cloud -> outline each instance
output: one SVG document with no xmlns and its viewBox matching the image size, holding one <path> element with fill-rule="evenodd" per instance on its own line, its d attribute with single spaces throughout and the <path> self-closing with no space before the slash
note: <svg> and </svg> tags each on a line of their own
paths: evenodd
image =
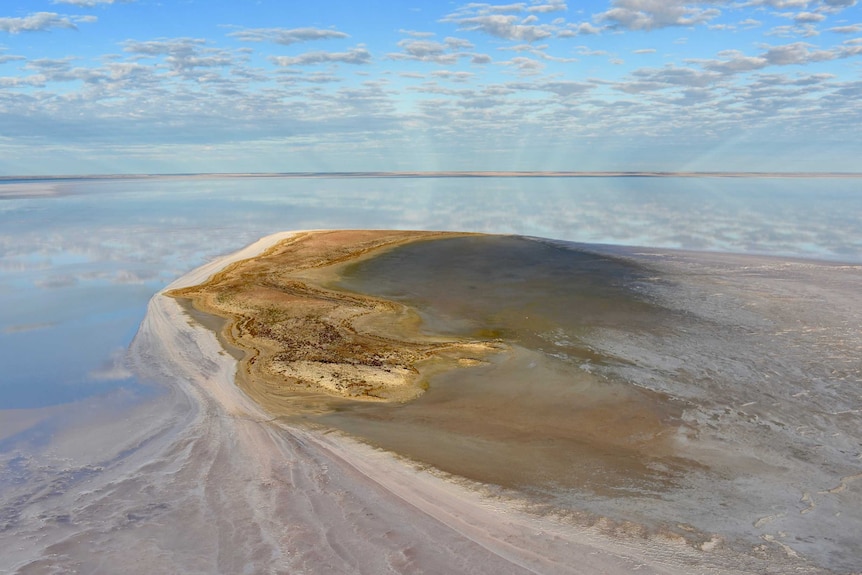
<svg viewBox="0 0 862 575">
<path fill-rule="evenodd" d="M 89 372 L 88 376 L 91 380 L 98 381 L 122 381 L 132 378 L 133 374 L 126 365 L 126 359 L 125 350 L 115 350 L 107 361 L 100 367 Z"/>
<path fill-rule="evenodd" d="M 386 56 L 393 60 L 409 60 L 435 63 L 449 65 L 456 63 L 460 58 L 473 56 L 472 54 L 454 50 L 472 48 L 473 44 L 466 40 L 451 37 L 447 37 L 443 43 L 425 39 L 405 39 L 398 42 L 398 46 L 403 49 L 403 53 L 391 53 Z"/>
<path fill-rule="evenodd" d="M 582 95 L 596 87 L 593 84 L 573 81 L 555 81 L 537 84 L 533 89 L 549 92 L 554 94 L 562 98 L 569 98 L 575 96 Z"/>
<path fill-rule="evenodd" d="M 235 58 L 229 51 L 207 47 L 207 41 L 202 39 L 186 38 L 177 38 L 173 39 L 163 39 L 140 42 L 131 40 L 124 43 L 124 51 L 146 58 L 153 58 L 164 57 L 164 61 L 175 74 L 190 76 L 197 74 L 196 70 L 202 68 L 217 68 L 230 66 L 235 63 Z"/>
<path fill-rule="evenodd" d="M 473 78 L 475 74 L 469 72 L 459 71 L 439 70 L 431 73 L 433 77 L 439 78 L 458 83 L 464 83 Z"/>
<path fill-rule="evenodd" d="M 797 8 L 806 8 L 813 0 L 753 0 L 746 5 L 751 6 L 767 6 L 778 9 Z"/>
<path fill-rule="evenodd" d="M 839 26 L 828 29 L 828 31 L 841 34 L 857 34 L 862 32 L 862 24 L 852 24 L 854 25 Z"/>
<path fill-rule="evenodd" d="M 501 62 L 502 65 L 509 66 L 517 70 L 520 75 L 535 75 L 540 73 L 545 68 L 545 64 L 537 60 L 526 57 L 515 57 L 508 61 Z"/>
<path fill-rule="evenodd" d="M 651 68 L 638 69 L 632 72 L 628 80 L 613 84 L 616 89 L 629 94 L 638 94 L 678 88 L 687 89 L 712 87 L 722 78 L 719 74 L 712 72 L 706 72 L 692 68 L 669 65 L 659 69 Z"/>
<path fill-rule="evenodd" d="M 565 9 L 565 4 L 561 2 L 541 2 L 529 7 L 523 3 L 503 5 L 496 5 L 472 3 L 465 6 L 443 18 L 440 22 L 456 23 L 461 30 L 482 32 L 495 37 L 514 41 L 531 42 L 553 36 L 557 29 L 556 25 L 541 24 L 537 15 Z M 525 11 L 531 12 L 528 16 L 523 17 L 516 14 Z"/>
<path fill-rule="evenodd" d="M 502 50 L 512 51 L 520 53 L 528 53 L 544 60 L 565 63 L 571 63 L 579 60 L 576 58 L 567 58 L 554 56 L 547 54 L 548 45 L 519 44 L 513 46 L 499 48 Z"/>
<path fill-rule="evenodd" d="M 18 61 L 25 60 L 24 56 L 12 55 L 8 55 L 0 54 L 0 64 L 2 64 L 13 61 Z"/>
<path fill-rule="evenodd" d="M 704 69 L 725 74 L 732 74 L 762 69 L 768 66 L 808 65 L 814 63 L 846 58 L 859 55 L 862 51 L 852 46 L 844 46 L 826 50 L 816 49 L 810 44 L 803 42 L 797 42 L 785 45 L 770 47 L 764 52 L 756 56 L 748 56 L 737 50 L 728 50 L 718 54 L 723 59 L 711 60 L 689 60 L 689 62 L 700 64 Z"/>
<path fill-rule="evenodd" d="M 549 2 L 537 4 L 526 8 L 527 12 L 541 13 L 545 13 L 561 11 L 567 11 L 567 4 L 561 0 L 553 0 Z"/>
<path fill-rule="evenodd" d="M 607 22 L 614 27 L 632 30 L 650 30 L 676 26 L 683 26 L 687 27 L 707 23 L 720 15 L 720 11 L 714 8 L 705 8 L 697 6 L 698 2 L 694 2 L 683 0 L 613 0 L 611 9 L 596 15 L 596 20 L 600 22 Z"/>
<path fill-rule="evenodd" d="M 830 12 L 836 12 L 856 5 L 857 0 L 821 0 L 818 2 L 815 0 L 752 0 L 742 6 L 766 6 L 777 9 L 806 9 L 813 4 L 821 4 L 816 9 L 823 10 Z"/>
<path fill-rule="evenodd" d="M 427 38 L 434 37 L 436 33 L 424 31 L 417 31 L 404 29 L 400 29 L 399 33 L 412 37 L 417 38 Z"/>
<path fill-rule="evenodd" d="M 289 45 L 304 42 L 331 39 L 340 39 L 349 38 L 348 34 L 334 30 L 310 28 L 289 29 L 279 28 L 249 28 L 230 33 L 229 36 L 244 42 L 272 42 L 283 45 Z"/>
<path fill-rule="evenodd" d="M 113 4 L 116 0 L 52 0 L 52 4 L 61 4 L 72 5 L 80 7 L 94 7 L 100 4 Z M 136 0 L 122 0 L 125 2 L 133 2 Z"/>
<path fill-rule="evenodd" d="M 463 18 L 458 21 L 461 29 L 471 31 L 480 31 L 495 37 L 511 40 L 531 42 L 552 36 L 554 31 L 547 25 L 518 24 L 518 17 L 511 15 L 499 15 L 495 14 Z"/>
<path fill-rule="evenodd" d="M 804 24 L 817 23 L 822 21 L 827 17 L 820 13 L 808 12 L 801 12 L 793 15 L 793 20 L 798 24 Z"/>
<path fill-rule="evenodd" d="M 36 32 L 47 31 L 54 28 L 77 29 L 76 23 L 92 23 L 96 21 L 96 18 L 92 16 L 66 16 L 51 12 L 39 12 L 23 17 L 4 17 L 0 18 L 0 30 L 12 34 L 17 34 L 23 32 Z"/>
<path fill-rule="evenodd" d="M 371 54 L 363 47 L 359 46 L 351 49 L 346 52 L 330 52 L 318 51 L 305 53 L 298 56 L 279 56 L 271 57 L 270 60 L 277 65 L 283 67 L 312 65 L 330 63 L 344 63 L 358 65 L 369 64 L 372 58 Z"/>
<path fill-rule="evenodd" d="M 600 34 L 602 29 L 586 22 L 584 22 L 576 25 L 572 24 L 567 25 L 570 27 L 558 32 L 557 36 L 561 38 L 572 37 L 580 35 L 595 35 Z"/>
</svg>

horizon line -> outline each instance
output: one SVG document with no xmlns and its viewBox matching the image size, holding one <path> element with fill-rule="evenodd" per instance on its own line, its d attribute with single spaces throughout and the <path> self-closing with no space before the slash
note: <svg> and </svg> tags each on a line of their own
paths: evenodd
<svg viewBox="0 0 862 575">
<path fill-rule="evenodd" d="M 505 171 L 483 170 L 444 170 L 440 171 L 332 171 L 310 172 L 210 172 L 99 174 L 17 175 L 0 175 L 0 183 L 19 181 L 95 180 L 102 179 L 166 179 L 219 178 L 410 178 L 518 178 L 541 177 L 581 178 L 598 177 L 714 177 L 739 178 L 862 178 L 862 172 L 781 172 L 733 171 L 561 171 L 543 170 L 531 171 L 523 170 Z"/>
</svg>

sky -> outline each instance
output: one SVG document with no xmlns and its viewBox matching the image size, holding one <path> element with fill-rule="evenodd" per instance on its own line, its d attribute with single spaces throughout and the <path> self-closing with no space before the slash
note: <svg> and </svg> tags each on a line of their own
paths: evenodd
<svg viewBox="0 0 862 575">
<path fill-rule="evenodd" d="M 233 172 L 456 170 L 862 171 L 862 6 L 855 0 L 619 0 L 599 1 L 529 0 L 501 4 L 406 0 L 314 0 L 4 0 L 0 6 L 0 175 Z"/>
</svg>

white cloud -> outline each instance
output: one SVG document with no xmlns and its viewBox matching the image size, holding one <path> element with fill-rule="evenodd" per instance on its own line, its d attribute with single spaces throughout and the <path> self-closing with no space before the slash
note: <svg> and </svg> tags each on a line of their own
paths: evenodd
<svg viewBox="0 0 862 575">
<path fill-rule="evenodd" d="M 567 11 L 567 4 L 562 0 L 553 0 L 546 3 L 539 3 L 526 8 L 527 12 L 541 13 L 545 13 L 561 11 Z"/>
<path fill-rule="evenodd" d="M 97 381 L 121 381 L 132 378 L 133 374 L 126 365 L 126 359 L 125 350 L 115 350 L 111 355 L 108 361 L 98 368 L 88 373 L 88 377 L 92 380 Z"/>
<path fill-rule="evenodd" d="M 398 32 L 411 37 L 418 38 L 427 38 L 434 37 L 436 33 L 424 31 L 418 31 L 402 29 Z"/>
<path fill-rule="evenodd" d="M 410 60 L 428 62 L 432 62 L 440 64 L 452 64 L 458 61 L 460 54 L 449 52 L 449 45 L 429 40 L 419 39 L 406 39 L 398 42 L 398 46 L 403 49 L 403 53 L 392 53 L 387 56 L 391 59 L 400 60 Z"/>
<path fill-rule="evenodd" d="M 558 32 L 557 36 L 561 38 L 570 37 L 574 37 L 580 35 L 596 35 L 601 33 L 601 28 L 595 26 L 586 22 L 575 25 L 570 23 L 567 28 Z"/>
<path fill-rule="evenodd" d="M 820 13 L 810 12 L 800 12 L 792 16 L 793 20 L 798 24 L 806 24 L 817 23 L 822 21 L 827 17 Z"/>
<path fill-rule="evenodd" d="M 862 33 L 862 24 L 852 24 L 854 25 L 839 26 L 828 29 L 828 31 L 836 33 L 845 34 L 853 34 Z"/>
<path fill-rule="evenodd" d="M 52 0 L 52 4 L 61 4 L 72 5 L 82 7 L 94 7 L 100 4 L 113 4 L 116 0 Z M 126 2 L 132 2 L 136 0 L 123 0 Z"/>
<path fill-rule="evenodd" d="M 0 30 L 12 34 L 17 34 L 23 32 L 36 32 L 45 31 L 56 28 L 77 29 L 76 23 L 92 23 L 96 21 L 96 17 L 90 16 L 81 17 L 79 16 L 66 16 L 51 12 L 39 12 L 23 17 L 4 17 L 0 18 Z"/>
<path fill-rule="evenodd" d="M 245 42 L 272 42 L 283 45 L 289 45 L 302 42 L 330 39 L 342 39 L 350 37 L 347 34 L 334 30 L 314 28 L 296 28 L 292 29 L 278 28 L 250 28 L 236 31 L 227 35 Z"/>
<path fill-rule="evenodd" d="M 537 60 L 527 57 L 519 56 L 507 61 L 501 62 L 502 65 L 512 67 L 517 70 L 520 75 L 535 75 L 540 73 L 545 68 L 545 64 Z"/>
<path fill-rule="evenodd" d="M 683 0 L 613 0 L 611 9 L 596 15 L 596 20 L 600 22 L 608 22 L 611 26 L 633 30 L 650 30 L 676 26 L 693 26 L 706 23 L 720 15 L 720 11 L 714 8 L 706 8 L 698 6 L 699 2 L 694 2 Z"/>
<path fill-rule="evenodd" d="M 857 50 L 846 46 L 827 50 L 817 49 L 810 44 L 803 42 L 796 42 L 786 45 L 770 47 L 762 53 L 756 56 L 748 56 L 737 50 L 729 50 L 719 53 L 720 59 L 710 60 L 689 60 L 689 62 L 700 64 L 704 69 L 725 74 L 732 74 L 762 69 L 768 66 L 808 65 L 814 63 L 846 58 L 858 55 L 862 50 Z"/>
<path fill-rule="evenodd" d="M 12 55 L 8 55 L 0 54 L 0 65 L 8 62 L 25 60 L 24 56 Z"/>
<path fill-rule="evenodd" d="M 461 8 L 441 20 L 443 22 L 456 23 L 461 30 L 482 32 L 495 37 L 514 41 L 531 42 L 552 36 L 557 32 L 557 24 L 541 24 L 538 15 L 565 9 L 565 4 L 561 2 L 540 2 L 528 7 L 523 3 L 503 5 L 496 5 L 472 3 Z M 524 17 L 516 15 L 525 11 L 529 12 L 528 16 Z"/>
<path fill-rule="evenodd" d="M 461 29 L 471 31 L 480 31 L 499 38 L 510 40 L 531 42 L 552 36 L 553 32 L 550 26 L 518 23 L 518 17 L 511 15 L 492 14 L 463 18 L 458 21 Z"/>
<path fill-rule="evenodd" d="M 581 82 L 569 81 L 555 81 L 553 82 L 545 82 L 537 85 L 532 89 L 536 89 L 552 93 L 562 98 L 568 98 L 585 94 L 595 88 L 593 84 Z"/>
<path fill-rule="evenodd" d="M 467 82 L 473 78 L 475 74 L 469 72 L 459 71 L 439 70 L 431 73 L 432 76 L 458 83 L 463 83 Z"/>
<path fill-rule="evenodd" d="M 174 39 L 164 39 L 141 42 L 137 41 L 125 41 L 124 46 L 124 51 L 146 58 L 154 58 L 163 57 L 165 63 L 174 73 L 184 75 L 197 75 L 196 70 L 203 68 L 221 68 L 230 66 L 236 63 L 236 57 L 228 51 L 207 46 L 207 41 L 202 39 L 186 38 L 176 38 Z"/>
<path fill-rule="evenodd" d="M 269 58 L 272 62 L 282 67 L 299 66 L 333 63 L 344 63 L 358 65 L 369 64 L 372 58 L 370 52 L 361 46 L 349 50 L 346 52 L 332 52 L 318 51 L 305 53 L 297 56 L 277 56 Z"/>
<path fill-rule="evenodd" d="M 778 9 L 797 8 L 806 8 L 813 0 L 753 0 L 746 5 L 751 6 L 767 6 Z"/>
</svg>

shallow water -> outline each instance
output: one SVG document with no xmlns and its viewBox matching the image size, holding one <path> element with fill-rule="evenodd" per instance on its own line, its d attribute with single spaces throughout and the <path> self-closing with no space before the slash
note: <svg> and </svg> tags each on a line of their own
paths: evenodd
<svg viewBox="0 0 862 575">
<path fill-rule="evenodd" d="M 265 474 L 251 455 L 237 452 L 237 426 L 214 415 L 203 425 L 190 425 L 196 411 L 213 410 L 209 404 L 175 391 L 189 382 L 167 362 L 143 355 L 139 366 L 130 365 L 126 355 L 153 295 L 185 272 L 272 232 L 287 229 L 332 228 L 440 229 L 523 234 L 575 241 L 789 255 L 862 263 L 862 197 L 857 180 L 671 178 L 372 180 L 211 179 L 14 182 L 15 194 L 0 193 L 0 524 L 0 547 L 10 571 L 103 570 L 149 572 L 239 570 L 244 560 L 263 569 L 313 569 L 315 559 L 334 573 L 350 570 L 326 536 L 328 526 L 290 495 L 288 472 L 301 448 L 280 450 Z M 623 332 L 597 321 L 590 331 L 564 335 L 574 346 L 537 326 L 522 349 L 556 365 L 546 352 L 563 350 L 575 363 L 590 359 L 594 374 L 683 400 L 682 424 L 697 430 L 698 448 L 680 438 L 688 456 L 714 472 L 652 468 L 633 494 L 620 498 L 574 492 L 571 498 L 596 513 L 671 523 L 685 517 L 723 533 L 742 533 L 748 546 L 763 545 L 783 553 L 767 536 L 841 572 L 859 571 L 859 481 L 850 479 L 860 468 L 859 324 L 858 279 L 848 270 L 742 263 L 730 273 L 728 265 L 692 263 L 642 249 L 635 271 L 648 263 L 664 281 L 637 282 L 651 311 L 657 305 L 684 319 L 660 340 L 640 332 Z M 332 505 L 327 518 L 362 515 L 329 499 L 324 461 L 301 486 L 319 488 L 317 504 Z M 392 557 L 409 556 L 411 543 L 440 533 L 404 529 L 391 543 Z M 311 555 L 281 556 L 276 541 L 302 542 L 307 535 Z M 469 332 L 475 327 L 453 321 L 463 308 L 443 312 L 438 325 Z M 285 533 L 284 517 L 293 515 L 308 521 L 302 532 Z M 384 527 L 405 511 L 394 506 L 380 521 Z M 379 509 L 380 497 L 368 487 L 367 509 Z M 563 491 L 542 494 L 571 506 Z M 356 484 L 347 474 L 337 483 L 340 490 Z M 259 474 L 282 488 L 263 487 Z M 733 437 L 734 458 L 723 457 Z M 200 357 L 199 368 L 210 367 L 209 357 Z M 375 545 L 388 540 L 382 527 Z M 655 505 L 659 492 L 668 506 Z M 437 551 L 415 550 L 423 558 Z M 443 379 L 432 389 L 442 394 Z"/>
</svg>

